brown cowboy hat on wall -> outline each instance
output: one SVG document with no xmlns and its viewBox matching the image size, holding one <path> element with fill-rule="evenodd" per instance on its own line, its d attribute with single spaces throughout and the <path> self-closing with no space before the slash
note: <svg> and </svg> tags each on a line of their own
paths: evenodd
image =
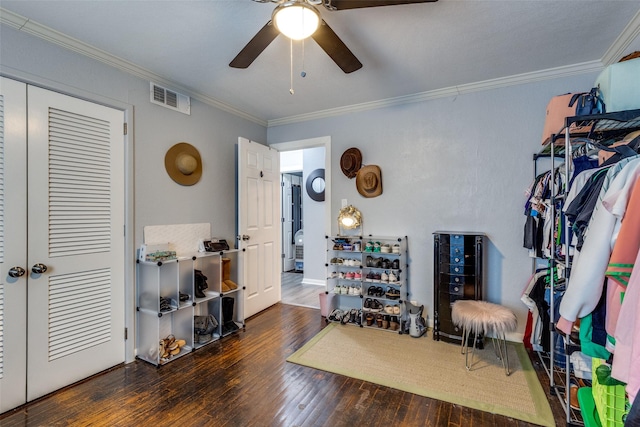
<svg viewBox="0 0 640 427">
<path fill-rule="evenodd" d="M 197 149 L 184 141 L 175 145 L 168 150 L 165 156 L 165 167 L 169 176 L 177 183 L 181 185 L 188 186 L 194 185 L 200 180 L 202 173 L 202 164 L 200 155 Z"/>
<path fill-rule="evenodd" d="M 380 167 L 376 165 L 366 165 L 359 169 L 356 176 L 356 188 L 361 195 L 368 198 L 376 197 L 382 194 L 382 184 Z"/>
<path fill-rule="evenodd" d="M 350 179 L 355 177 L 358 171 L 361 167 L 362 158 L 362 154 L 358 148 L 353 147 L 346 150 L 342 155 L 340 161 L 340 165 L 343 173 Z"/>
</svg>

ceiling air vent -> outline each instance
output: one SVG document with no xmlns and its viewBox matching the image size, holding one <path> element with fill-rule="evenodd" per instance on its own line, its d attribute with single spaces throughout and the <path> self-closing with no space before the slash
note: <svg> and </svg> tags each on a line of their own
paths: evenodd
<svg viewBox="0 0 640 427">
<path fill-rule="evenodd" d="M 152 82 L 150 84 L 150 102 L 156 104 L 161 105 L 165 107 L 185 114 L 190 115 L 190 97 L 176 92 L 160 86 Z"/>
</svg>

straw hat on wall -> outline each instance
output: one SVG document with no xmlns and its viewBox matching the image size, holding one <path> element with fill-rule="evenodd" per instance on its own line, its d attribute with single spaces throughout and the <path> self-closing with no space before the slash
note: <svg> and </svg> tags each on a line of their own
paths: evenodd
<svg viewBox="0 0 640 427">
<path fill-rule="evenodd" d="M 165 167 L 170 177 L 177 183 L 181 185 L 188 186 L 194 185 L 200 180 L 202 173 L 202 164 L 200 155 L 197 149 L 184 141 L 175 145 L 168 150 L 165 156 Z"/>
</svg>

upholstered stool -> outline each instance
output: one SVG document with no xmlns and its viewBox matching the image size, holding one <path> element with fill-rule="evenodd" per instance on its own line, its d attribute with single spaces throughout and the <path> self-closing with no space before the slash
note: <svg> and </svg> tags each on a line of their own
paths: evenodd
<svg viewBox="0 0 640 427">
<path fill-rule="evenodd" d="M 507 376 L 510 374 L 507 349 L 506 344 L 506 333 L 515 331 L 517 327 L 517 319 L 514 313 L 510 310 L 500 305 L 484 301 L 468 300 L 457 300 L 452 307 L 452 320 L 455 325 L 462 327 L 463 331 L 462 346 L 462 353 L 465 354 L 465 365 L 468 371 L 473 364 L 473 354 L 475 351 L 477 336 L 483 333 L 488 334 L 492 333 L 496 337 L 492 341 L 496 355 L 501 360 Z M 469 347 L 469 338 L 473 333 L 473 345 L 471 351 L 471 362 L 468 361 Z"/>
</svg>

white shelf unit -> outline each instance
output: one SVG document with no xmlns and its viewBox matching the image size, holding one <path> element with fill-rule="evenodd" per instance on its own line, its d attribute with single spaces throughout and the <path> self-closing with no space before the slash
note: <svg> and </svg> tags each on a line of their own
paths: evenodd
<svg viewBox="0 0 640 427">
<path fill-rule="evenodd" d="M 242 297 L 242 287 L 223 291 L 223 259 L 227 258 L 231 260 L 230 279 L 238 285 L 240 262 L 240 253 L 237 249 L 228 251 L 196 253 L 190 256 L 182 256 L 175 259 L 155 262 L 137 261 L 137 357 L 157 366 L 170 362 L 194 350 L 217 340 L 223 336 L 244 328 Z M 214 316 L 218 324 L 210 338 L 204 342 L 194 335 L 194 316 L 206 316 L 210 314 Z M 163 359 L 159 353 L 159 340 L 172 336 L 186 342 L 178 354 Z M 194 270 L 201 270 L 206 279 L 207 287 L 200 298 L 196 295 Z M 223 299 L 233 299 L 231 314 L 224 312 Z M 161 297 L 170 302 L 170 308 L 161 310 Z M 180 294 L 188 296 L 180 302 Z M 225 321 L 230 322 L 225 328 Z"/>
<path fill-rule="evenodd" d="M 327 268 L 326 293 L 331 296 L 330 313 L 334 308 L 345 312 L 357 309 L 356 322 L 345 322 L 352 325 L 402 333 L 402 323 L 407 317 L 404 303 L 408 298 L 408 252 L 407 237 L 379 236 L 371 235 L 367 236 L 326 236 L 327 244 L 326 268 Z M 378 314 L 383 316 L 385 327 L 379 327 Z M 392 321 L 395 317 L 397 328 L 390 327 Z M 367 320 L 367 315 L 373 315 L 373 322 Z M 387 313 L 386 308 L 397 310 Z M 382 252 L 386 246 L 390 252 Z M 392 276 L 391 281 L 383 278 Z M 350 276 L 357 273 L 360 275 L 355 277 Z"/>
</svg>

